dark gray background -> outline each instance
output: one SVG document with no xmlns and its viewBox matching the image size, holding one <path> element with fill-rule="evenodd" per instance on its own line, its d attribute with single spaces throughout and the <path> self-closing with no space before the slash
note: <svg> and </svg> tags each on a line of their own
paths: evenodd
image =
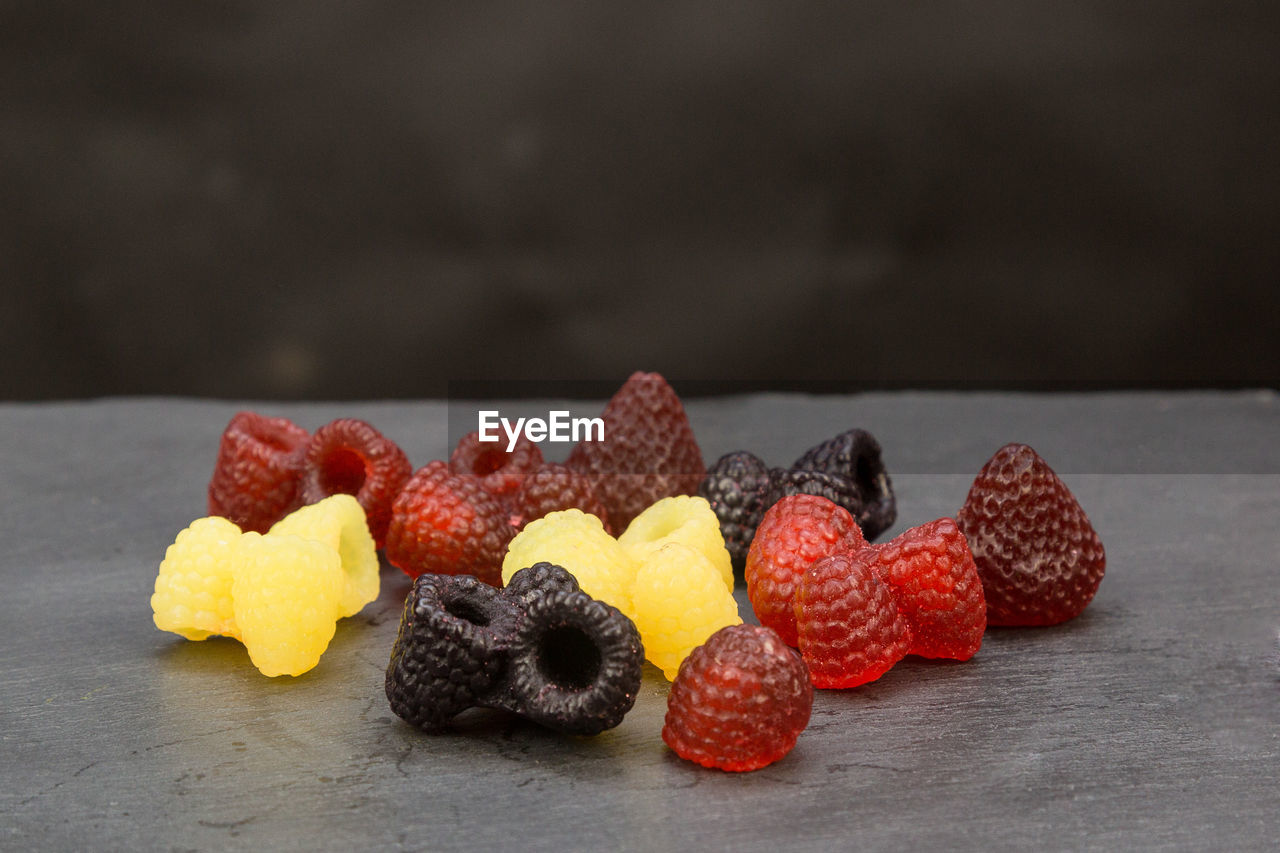
<svg viewBox="0 0 1280 853">
<path fill-rule="evenodd" d="M 1181 2 L 771 4 L 752 0 L 708 4 L 320 2 L 85 3 L 0 1 L 0 345 L 6 364 L 0 396 L 26 398 L 132 393 L 309 398 L 443 397 L 451 378 L 621 378 L 640 366 L 680 378 L 790 387 L 814 379 L 850 386 L 1276 385 L 1280 355 L 1280 157 L 1280 14 L 1274 4 L 1228 0 Z"/>
</svg>

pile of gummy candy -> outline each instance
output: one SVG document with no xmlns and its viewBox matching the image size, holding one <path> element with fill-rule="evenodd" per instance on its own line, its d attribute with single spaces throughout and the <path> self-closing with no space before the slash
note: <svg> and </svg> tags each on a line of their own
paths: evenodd
<svg viewBox="0 0 1280 853">
<path fill-rule="evenodd" d="M 672 680 L 662 738 L 678 755 L 705 766 L 737 771 L 760 768 L 788 754 L 809 720 L 814 688 L 848 689 L 877 679 L 906 655 L 967 660 L 978 651 L 987 625 L 1048 626 L 1075 618 L 1093 598 L 1106 568 L 1102 544 L 1075 498 L 1034 449 L 1006 444 L 981 468 L 958 514 L 914 527 L 887 542 L 870 545 L 896 521 L 895 497 L 877 440 L 854 428 L 813 447 L 788 468 L 772 467 L 746 450 L 727 454 L 707 470 L 682 403 L 661 375 L 635 373 L 602 412 L 604 439 L 576 444 L 563 465 L 544 460 L 538 445 L 523 437 L 509 449 L 465 435 L 451 455 L 414 470 L 404 452 L 367 422 L 340 418 L 310 433 L 287 420 L 242 411 L 226 426 L 208 490 L 208 514 L 180 532 L 159 567 L 152 604 L 156 626 L 195 641 L 222 634 L 243 642 L 254 665 L 266 676 L 300 675 L 317 666 L 339 619 L 353 615 L 379 596 L 379 556 L 414 578 L 388 664 L 385 693 L 394 712 L 413 726 L 440 732 L 461 712 L 477 707 L 505 709 L 559 731 L 589 736 L 617 725 L 636 702 L 645 658 Z M 733 591 L 740 574 L 759 626 L 743 625 Z"/>
</svg>

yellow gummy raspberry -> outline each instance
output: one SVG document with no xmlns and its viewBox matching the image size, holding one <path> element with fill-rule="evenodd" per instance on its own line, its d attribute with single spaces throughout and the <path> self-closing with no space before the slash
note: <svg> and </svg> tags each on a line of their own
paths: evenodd
<svg viewBox="0 0 1280 853">
<path fill-rule="evenodd" d="M 233 557 L 242 530 L 225 518 L 207 517 L 196 520 L 179 533 L 160 564 L 151 600 L 154 622 L 159 629 L 176 633 L 190 640 L 203 640 L 212 635 L 239 636 L 232 603 Z"/>
<path fill-rule="evenodd" d="M 293 535 L 273 533 L 265 536 L 250 532 L 242 535 L 235 556 L 232 595 L 235 618 L 252 662 L 265 676 L 299 675 L 315 667 L 334 634 L 344 587 L 344 575 L 338 551 L 322 542 Z"/>
<path fill-rule="evenodd" d="M 618 540 L 638 562 L 644 562 L 646 553 L 651 553 L 670 543 L 679 543 L 692 548 L 705 556 L 718 572 L 727 590 L 732 594 L 734 581 L 731 558 L 725 546 L 718 519 L 708 501 L 703 497 L 682 495 L 661 499 L 646 509 L 634 519 Z"/>
<path fill-rule="evenodd" d="M 353 495 L 337 494 L 297 510 L 275 524 L 266 535 L 289 534 L 322 542 L 338 551 L 344 576 L 343 590 L 339 610 L 339 617 L 352 616 L 378 597 L 380 584 L 379 565 L 375 544 L 368 527 L 365 512 Z"/>
<path fill-rule="evenodd" d="M 613 606 L 631 617 L 630 589 L 637 567 L 624 548 L 604 530 L 599 519 L 578 509 L 571 509 L 551 513 L 528 524 L 510 543 L 501 569 L 504 586 L 517 571 L 543 561 L 562 566 L 575 577 L 584 592 Z"/>
<path fill-rule="evenodd" d="M 674 680 L 681 663 L 689 653 L 721 628 L 742 623 L 736 600 L 725 588 L 717 568 L 701 553 L 681 543 L 671 542 L 649 553 L 639 570 L 632 588 L 634 617 L 648 660 L 660 668 L 669 680 Z"/>
</svg>

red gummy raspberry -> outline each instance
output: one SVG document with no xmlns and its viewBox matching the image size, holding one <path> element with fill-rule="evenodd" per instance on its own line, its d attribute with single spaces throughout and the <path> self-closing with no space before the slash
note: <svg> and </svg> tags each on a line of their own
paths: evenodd
<svg viewBox="0 0 1280 853">
<path fill-rule="evenodd" d="M 615 529 L 622 530 L 649 505 L 664 497 L 695 494 L 705 475 L 705 465 L 681 400 L 660 374 L 635 372 L 613 396 L 602 413 L 604 435 L 601 441 L 580 441 L 572 450 L 566 462 L 568 466 L 590 477 Z"/>
<path fill-rule="evenodd" d="M 214 470 L 208 488 L 208 513 L 228 519 L 244 530 L 265 533 L 275 522 L 300 505 L 299 491 L 303 449 L 309 437 L 308 432 L 286 418 L 271 418 L 243 410 L 233 417 L 223 433 Z"/>
<path fill-rule="evenodd" d="M 1029 445 L 1009 444 L 997 451 L 978 474 L 956 519 L 969 542 L 985 591 L 988 623 L 995 625 L 1034 626 L 1062 623 L 1079 615 L 1094 597 L 1105 571 L 1105 553 L 1101 541 L 1077 500 L 1044 460 Z"/>
<path fill-rule="evenodd" d="M 808 568 L 818 559 L 834 554 L 857 550 L 867 544 L 852 515 L 845 509 L 823 497 L 802 494 L 785 497 L 767 510 L 758 527 L 748 553 L 744 572 L 749 599 L 761 624 L 774 629 L 785 642 L 794 647 L 798 642 L 794 605 L 795 591 Z"/>
<path fill-rule="evenodd" d="M 456 475 L 467 475 L 477 477 L 481 486 L 504 502 L 511 501 L 527 476 L 542 464 L 543 456 L 539 446 L 521 433 L 512 450 L 508 452 L 503 442 L 479 442 L 479 431 L 474 431 L 461 438 L 449 459 L 449 471 Z"/>
<path fill-rule="evenodd" d="M 415 472 L 394 501 L 385 552 L 388 560 L 412 578 L 424 574 L 471 574 L 492 586 L 501 586 L 501 564 L 514 530 L 498 500 L 482 488 L 474 477 L 451 475 L 444 461 L 434 461 Z"/>
<path fill-rule="evenodd" d="M 908 621 L 898 608 L 893 590 L 879 578 L 873 566 L 876 548 L 866 548 L 859 552 L 833 555 L 816 561 L 806 572 L 796 592 L 795 607 L 800 652 L 809 668 L 814 686 L 820 688 L 850 688 L 878 679 L 909 652 L 912 635 Z"/>
<path fill-rule="evenodd" d="M 858 557 L 865 557 L 881 579 L 893 589 L 899 610 L 911 627 L 912 639 L 909 653 L 923 657 L 968 660 L 980 649 L 987 622 L 987 611 L 980 579 L 966 540 L 953 519 L 943 518 L 909 529 L 888 543 L 867 547 Z"/>
<path fill-rule="evenodd" d="M 413 472 L 406 454 L 394 443 L 365 421 L 354 419 L 338 419 L 317 430 L 307 445 L 304 458 L 301 494 L 304 504 L 312 504 L 332 495 L 343 493 L 355 496 L 365 512 L 370 532 L 379 548 L 383 547 L 390 518 L 392 502 Z"/>
<path fill-rule="evenodd" d="M 552 512 L 575 508 L 599 518 L 607 532 L 612 533 L 606 509 L 597 496 L 589 478 L 563 465 L 555 463 L 546 463 L 527 476 L 514 498 L 513 513 L 517 529 Z"/>
<path fill-rule="evenodd" d="M 752 771 L 775 761 L 789 753 L 810 719 L 814 690 L 804 661 L 770 629 L 757 626 L 736 625 L 720 629 L 683 661 L 670 691 L 662 738 L 679 756 L 704 766 L 731 771 Z"/>
</svg>

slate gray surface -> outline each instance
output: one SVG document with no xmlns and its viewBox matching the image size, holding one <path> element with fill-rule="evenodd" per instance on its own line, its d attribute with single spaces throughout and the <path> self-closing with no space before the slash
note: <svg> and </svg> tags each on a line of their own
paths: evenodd
<svg viewBox="0 0 1280 853">
<path fill-rule="evenodd" d="M 1271 849 L 1280 823 L 1280 673 L 1276 638 L 1280 623 L 1280 403 L 1273 392 L 1055 396 L 905 393 L 834 397 L 763 396 L 690 401 L 690 414 L 708 460 L 741 445 L 781 464 L 839 429 L 861 424 L 879 435 L 900 496 L 899 530 L 957 510 L 977 469 L 1002 442 L 1016 439 L 1035 445 L 1078 496 L 1107 546 L 1108 571 L 1094 604 L 1073 623 L 1045 630 L 990 630 L 977 657 L 961 665 L 908 659 L 871 686 L 817 694 L 811 725 L 788 758 L 755 773 L 734 775 L 700 769 L 671 755 L 659 738 L 667 683 L 649 667 L 636 707 L 619 728 L 595 738 L 565 738 L 497 714 L 473 719 L 454 735 L 425 736 L 392 717 L 382 693 L 383 673 L 408 581 L 386 566 L 379 601 L 342 623 L 319 667 L 299 679 L 265 679 L 233 641 L 188 642 L 154 629 L 148 602 L 158 563 L 176 532 L 204 511 L 204 491 L 221 429 L 238 404 L 167 399 L 0 405 L 3 505 L 0 604 L 0 847 L 7 849 L 307 849 L 378 848 L 873 849 L 929 848 Z M 313 429 L 335 416 L 366 417 L 403 446 L 417 465 L 447 453 L 449 414 L 444 403 L 258 404 Z"/>
</svg>

